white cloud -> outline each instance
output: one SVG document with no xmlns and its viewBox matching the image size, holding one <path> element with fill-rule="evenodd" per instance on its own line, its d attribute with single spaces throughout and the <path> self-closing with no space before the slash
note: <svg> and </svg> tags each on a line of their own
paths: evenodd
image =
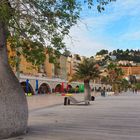
<svg viewBox="0 0 140 140">
<path fill-rule="evenodd" d="M 120 14 L 121 15 L 132 15 L 139 14 L 140 8 L 139 10 L 140 0 L 118 0 L 110 6 L 113 8 L 113 12 L 116 13 Z"/>
<path fill-rule="evenodd" d="M 114 49 L 112 48 L 107 44 L 101 41 L 100 39 L 96 38 L 96 36 L 90 36 L 88 35 L 89 29 L 88 31 L 84 25 L 82 25 L 78 27 L 74 27 L 71 31 L 70 35 L 72 36 L 72 41 L 70 38 L 66 38 L 65 41 L 68 48 L 72 53 L 76 53 L 81 55 L 83 56 L 87 56 L 89 57 L 96 54 L 96 52 L 102 49 L 106 49 L 110 50 Z"/>
<path fill-rule="evenodd" d="M 112 22 L 114 22 L 120 19 L 125 16 L 139 16 L 140 10 L 139 6 L 140 4 L 140 0 L 135 1 L 133 0 L 127 0 L 121 1 L 123 0 L 117 0 L 117 1 L 110 4 L 109 3 L 108 7 L 105 9 L 109 12 L 104 14 L 104 11 L 101 15 L 99 12 L 99 15 L 95 17 L 86 17 L 84 21 L 90 26 L 93 26 L 93 28 L 103 27 L 111 23 Z"/>
<path fill-rule="evenodd" d="M 134 31 L 136 32 L 131 32 L 124 34 L 120 37 L 121 39 L 130 40 L 140 40 L 140 31 Z"/>
<path fill-rule="evenodd" d="M 113 42 L 114 38 L 112 40 L 112 38 L 111 34 L 110 36 L 106 34 L 106 29 L 112 25 L 116 22 L 117 22 L 124 17 L 129 17 L 127 18 L 133 17 L 130 21 L 129 25 L 130 24 L 125 31 L 120 34 L 123 34 L 119 37 L 115 39 L 117 40 L 121 40 L 125 39 L 130 40 L 139 40 L 140 34 L 140 30 L 137 30 L 138 28 L 140 29 L 140 27 L 133 25 L 132 21 L 131 20 L 135 20 L 133 21 L 134 23 L 138 16 L 139 18 L 140 8 L 139 10 L 140 0 L 135 1 L 133 0 L 117 0 L 117 1 L 113 3 L 108 5 L 106 8 L 106 12 L 101 13 L 96 16 L 90 16 L 92 15 L 85 17 L 82 21 L 83 23 L 78 22 L 78 26 L 73 27 L 71 30 L 70 35 L 71 35 L 73 39 L 73 43 L 68 39 L 66 39 L 66 43 L 68 47 L 73 53 L 77 53 L 81 55 L 84 55 L 89 56 L 93 55 L 98 51 L 102 49 L 107 49 L 111 51 L 111 50 L 116 49 L 118 49 L 114 47 L 118 45 L 116 44 L 112 44 L 117 41 Z M 123 44 L 123 41 L 119 41 L 122 42 Z"/>
</svg>

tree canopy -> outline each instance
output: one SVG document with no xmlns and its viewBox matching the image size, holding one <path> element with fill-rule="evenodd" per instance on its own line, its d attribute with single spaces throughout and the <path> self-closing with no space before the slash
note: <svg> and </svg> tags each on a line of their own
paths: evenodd
<svg viewBox="0 0 140 140">
<path fill-rule="evenodd" d="M 108 54 L 108 50 L 103 49 L 101 50 L 100 51 L 95 54 L 97 55 L 101 55 Z"/>
<path fill-rule="evenodd" d="M 10 35 L 12 35 L 13 39 L 11 42 L 14 42 L 16 36 L 16 41 L 20 41 L 18 45 L 22 48 L 26 46 L 23 46 L 24 43 L 20 43 L 21 41 L 30 43 L 32 41 L 32 46 L 34 42 L 34 50 L 33 52 L 33 49 L 29 49 L 28 51 L 31 51 L 31 57 L 35 50 L 36 51 L 45 51 L 42 49 L 38 50 L 37 44 L 41 43 L 43 45 L 39 47 L 47 46 L 49 52 L 54 59 L 54 54 L 59 55 L 59 51 L 66 48 L 64 41 L 63 43 L 63 41 L 64 37 L 69 34 L 69 31 L 71 27 L 75 25 L 80 17 L 80 12 L 82 9 L 82 1 L 72 0 L 1 0 L 0 3 L 0 21 L 4 21 L 3 22 L 7 28 Z M 83 2 L 88 5 L 90 9 L 96 3 L 98 11 L 100 12 L 104 10 L 104 6 L 110 2 L 116 0 L 87 0 Z M 38 55 L 33 56 L 33 59 L 27 59 L 29 60 L 38 62 Z M 20 53 L 22 52 L 22 54 L 26 56 L 28 56 L 28 55 L 27 50 L 25 51 L 21 51 L 23 49 L 20 49 Z M 42 53 L 40 53 L 41 55 L 45 55 Z M 35 63 L 33 64 L 39 64 L 37 63 L 33 62 Z"/>
<path fill-rule="evenodd" d="M 112 85 L 113 91 L 116 92 L 116 93 L 121 91 L 121 89 L 119 88 L 124 87 L 122 88 L 126 87 L 128 82 L 127 81 L 123 79 L 124 74 L 123 70 L 114 63 L 110 63 L 107 67 L 107 75 L 108 73 L 107 77 L 107 81 L 105 81 Z"/>
<path fill-rule="evenodd" d="M 95 80 L 95 78 L 98 78 L 100 73 L 99 69 L 95 62 L 94 63 L 93 59 L 85 58 L 81 63 L 77 64 L 75 71 L 76 71 L 74 75 L 73 74 L 73 79 L 86 81 Z"/>
<path fill-rule="evenodd" d="M 124 60 L 133 61 L 137 63 L 139 63 L 140 61 L 140 50 L 130 50 L 128 49 L 124 50 L 118 49 L 115 51 L 113 51 L 113 55 L 115 55 L 118 61 L 120 60 Z"/>
</svg>

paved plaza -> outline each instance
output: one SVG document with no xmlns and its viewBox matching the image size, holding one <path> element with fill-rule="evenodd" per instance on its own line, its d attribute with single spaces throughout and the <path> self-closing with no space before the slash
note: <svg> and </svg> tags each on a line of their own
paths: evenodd
<svg viewBox="0 0 140 140">
<path fill-rule="evenodd" d="M 140 140 L 140 93 L 138 94 L 126 93 L 121 95 L 115 96 L 102 97 L 98 96 L 94 102 L 91 102 L 91 105 L 86 106 L 81 104 L 82 105 L 77 105 L 63 106 L 63 98 L 65 97 L 53 95 L 47 96 L 44 95 L 40 96 L 28 97 L 29 107 L 29 130 L 28 134 L 15 138 L 7 139 L 10 140 L 16 140 L 20 139 L 27 140 Z M 83 96 L 82 94 L 75 97 L 80 100 Z M 49 100 L 54 99 L 51 101 Z"/>
</svg>

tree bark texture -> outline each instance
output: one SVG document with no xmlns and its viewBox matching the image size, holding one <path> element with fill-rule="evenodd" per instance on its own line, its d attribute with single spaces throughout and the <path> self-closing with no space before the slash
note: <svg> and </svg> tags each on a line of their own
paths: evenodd
<svg viewBox="0 0 140 140">
<path fill-rule="evenodd" d="M 0 22 L 0 139 L 6 138 L 19 135 L 25 133 L 25 132 L 27 128 L 28 112 L 27 101 L 23 90 L 18 80 L 14 74 L 11 68 L 8 63 L 7 51 L 6 46 L 6 28 L 5 24 L 1 21 Z"/>
<path fill-rule="evenodd" d="M 85 99 L 85 103 L 90 101 L 91 99 L 91 94 L 90 87 L 89 80 L 85 80 L 84 83 L 84 89 Z"/>
</svg>

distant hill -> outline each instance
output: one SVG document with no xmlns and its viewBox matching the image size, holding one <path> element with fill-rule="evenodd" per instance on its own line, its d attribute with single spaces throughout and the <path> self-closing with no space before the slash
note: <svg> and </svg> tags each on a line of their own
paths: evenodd
<svg viewBox="0 0 140 140">
<path fill-rule="evenodd" d="M 115 56 L 116 56 L 116 58 L 118 61 L 123 60 L 134 61 L 136 63 L 140 63 L 140 50 L 132 50 L 126 49 L 128 50 L 124 50 L 116 49 L 118 50 L 114 50 L 114 51 L 109 54 L 111 54 Z"/>
<path fill-rule="evenodd" d="M 108 54 L 108 56 L 116 56 L 116 60 L 118 61 L 123 60 L 134 61 L 136 63 L 140 63 L 140 50 L 136 50 L 130 49 L 132 50 L 126 49 L 128 50 L 122 50 L 120 49 L 114 50 L 111 52 L 110 52 L 107 50 L 101 49 L 103 50 L 101 50 L 95 54 L 97 55 L 95 56 L 99 55 L 103 55 Z"/>
</svg>

